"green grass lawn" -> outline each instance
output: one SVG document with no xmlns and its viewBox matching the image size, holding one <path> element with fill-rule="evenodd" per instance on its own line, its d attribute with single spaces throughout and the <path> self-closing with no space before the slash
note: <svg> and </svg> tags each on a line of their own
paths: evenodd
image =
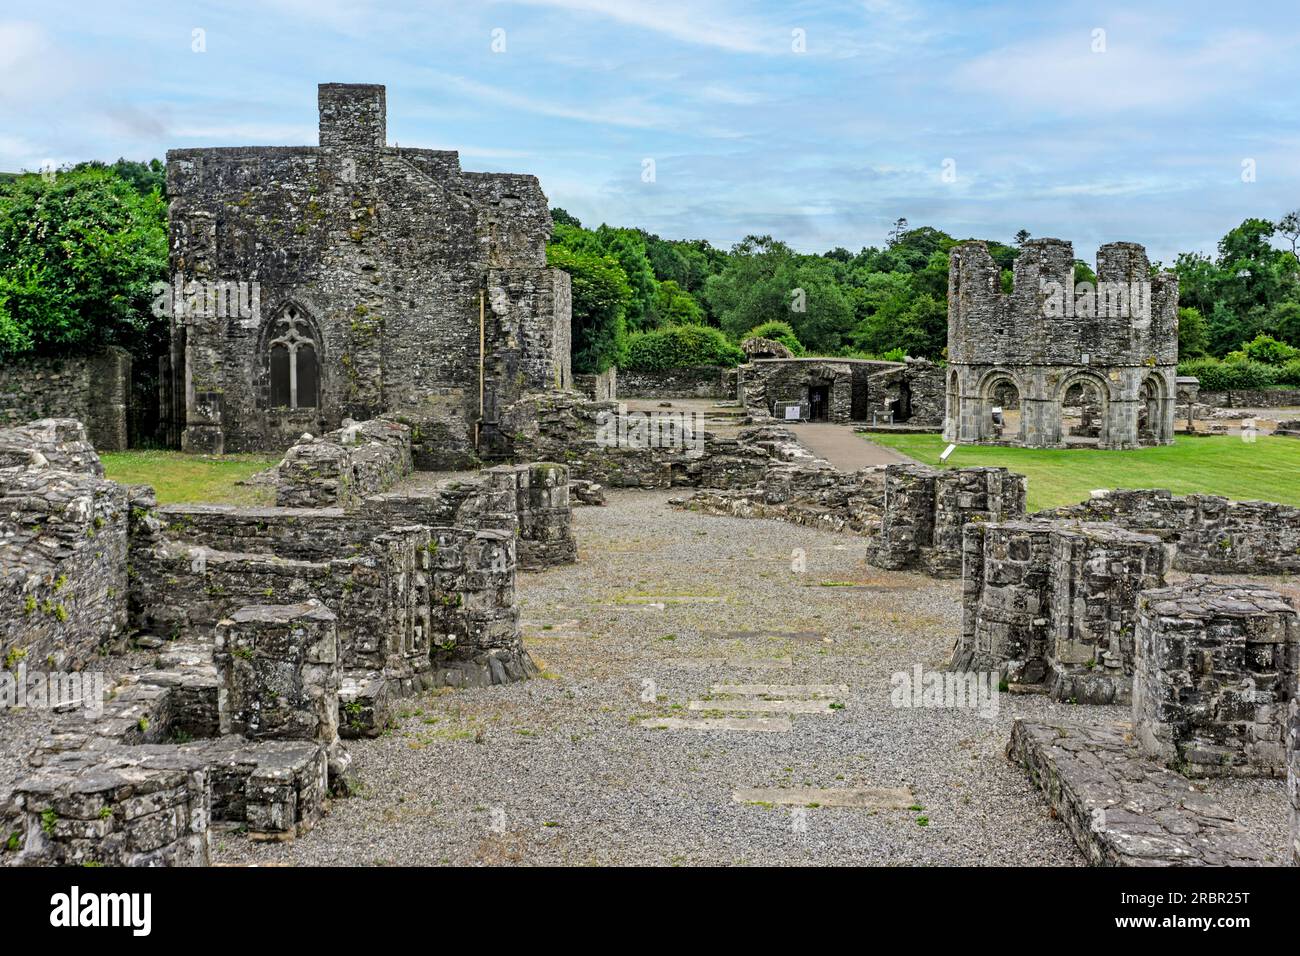
<svg viewBox="0 0 1300 956">
<path fill-rule="evenodd" d="M 281 458 L 256 455 L 199 456 L 175 451 L 130 451 L 101 453 L 107 478 L 126 484 L 147 484 L 153 486 L 161 504 L 214 503 L 241 505 L 274 505 L 275 490 L 266 486 L 239 486 L 237 482 L 277 464 Z"/>
<path fill-rule="evenodd" d="M 1239 436 L 1177 437 L 1174 445 L 1126 451 L 1105 451 L 1085 448 L 1065 449 L 1034 449 L 994 446 L 959 445 L 945 464 L 949 466 L 1002 466 L 1028 476 L 1028 507 L 1030 511 L 1076 503 L 1088 498 L 1094 488 L 1167 488 L 1176 494 L 1211 493 L 1239 500 L 1258 499 L 1300 506 L 1300 439 L 1261 436 L 1253 443 L 1243 442 Z M 939 434 L 871 433 L 871 439 L 927 464 L 939 466 L 939 456 L 947 444 Z"/>
</svg>

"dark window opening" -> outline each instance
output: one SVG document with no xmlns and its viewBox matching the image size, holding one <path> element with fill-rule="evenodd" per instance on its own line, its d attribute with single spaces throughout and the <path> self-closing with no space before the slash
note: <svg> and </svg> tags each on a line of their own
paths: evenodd
<svg viewBox="0 0 1300 956">
<path fill-rule="evenodd" d="M 290 406 L 291 400 L 290 365 L 288 348 L 282 345 L 276 345 L 271 347 L 270 358 L 270 403 L 272 407 L 285 407 Z"/>
<path fill-rule="evenodd" d="M 297 374 L 295 407 L 309 407 L 313 408 L 317 406 L 317 389 L 318 367 L 314 348 L 309 345 L 303 345 L 296 350 L 296 370 Z"/>
</svg>

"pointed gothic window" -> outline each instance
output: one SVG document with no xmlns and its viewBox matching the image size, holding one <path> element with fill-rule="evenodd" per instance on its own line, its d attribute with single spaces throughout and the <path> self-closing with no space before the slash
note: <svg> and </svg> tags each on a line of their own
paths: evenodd
<svg viewBox="0 0 1300 956">
<path fill-rule="evenodd" d="M 319 372 L 317 350 L 310 324 L 291 304 L 276 321 L 269 342 L 270 403 L 271 407 L 312 408 L 317 407 Z"/>
</svg>

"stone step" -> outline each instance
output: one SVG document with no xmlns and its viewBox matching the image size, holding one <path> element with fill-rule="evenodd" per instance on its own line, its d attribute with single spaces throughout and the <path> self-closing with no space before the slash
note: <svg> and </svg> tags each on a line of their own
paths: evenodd
<svg viewBox="0 0 1300 956">
<path fill-rule="evenodd" d="M 870 787 L 828 788 L 807 787 L 803 788 L 741 788 L 733 791 L 733 801 L 746 804 L 769 804 L 808 807 L 814 805 L 821 807 L 840 807 L 864 809 L 909 809 L 917 803 L 909 788 L 874 788 Z"/>
<path fill-rule="evenodd" d="M 848 689 L 846 685 L 815 684 L 804 685 L 790 684 L 713 684 L 710 692 L 715 695 L 751 697 L 812 699 L 821 698 L 841 698 L 847 695 Z"/>
<path fill-rule="evenodd" d="M 1042 790 L 1055 815 L 1062 821 L 1092 865 L 1123 866 L 1254 866 L 1284 862 L 1280 857 L 1272 860 L 1256 838 L 1210 798 L 1196 790 L 1186 778 L 1143 757 L 1132 739 L 1132 726 L 1087 727 L 1064 724 L 1049 725 L 1016 720 L 1006 755 L 1024 767 Z"/>
<path fill-rule="evenodd" d="M 652 718 L 641 721 L 640 726 L 649 729 L 709 731 L 766 732 L 788 732 L 792 727 L 790 719 L 781 717 L 770 718 L 764 717 L 740 718 L 669 718 Z"/>
<path fill-rule="evenodd" d="M 688 707 L 692 711 L 709 711 L 747 713 L 797 713 L 802 714 L 831 713 L 840 708 L 833 706 L 834 702 L 827 700 L 776 700 L 743 699 L 735 700 L 690 701 Z"/>
</svg>

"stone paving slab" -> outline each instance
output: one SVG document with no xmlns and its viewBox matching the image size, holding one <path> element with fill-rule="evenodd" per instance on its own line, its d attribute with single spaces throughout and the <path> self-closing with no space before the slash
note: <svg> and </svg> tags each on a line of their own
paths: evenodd
<svg viewBox="0 0 1300 956">
<path fill-rule="evenodd" d="M 688 708 L 692 711 L 709 711 L 747 713 L 777 713 L 800 714 L 830 713 L 837 709 L 832 701 L 812 700 L 775 700 L 746 699 L 734 700 L 689 701 Z"/>
<path fill-rule="evenodd" d="M 714 731 L 767 732 L 786 732 L 792 729 L 791 721 L 785 717 L 752 717 L 748 718 L 654 718 L 641 721 L 640 726 L 648 729 Z"/>
<path fill-rule="evenodd" d="M 1026 768 L 1091 864 L 1112 866 L 1266 866 L 1266 850 L 1253 836 L 1185 778 L 1141 756 L 1128 723 L 1104 727 L 1051 725 L 1016 720 L 1006 755 Z"/>
<path fill-rule="evenodd" d="M 789 655 L 777 658 L 755 659 L 710 657 L 691 657 L 669 658 L 662 662 L 665 666 L 690 668 L 725 667 L 731 669 L 754 670 L 788 669 L 793 667 L 793 659 Z"/>
<path fill-rule="evenodd" d="M 847 685 L 824 684 L 797 685 L 793 684 L 713 684 L 710 693 L 717 695 L 784 698 L 800 698 L 841 697 L 847 695 L 848 689 Z"/>
<path fill-rule="evenodd" d="M 814 805 L 821 807 L 839 807 L 869 809 L 909 809 L 917 803 L 909 788 L 875 788 L 865 787 L 843 788 L 739 788 L 733 792 L 733 800 L 738 803 L 753 804 L 771 804 L 808 807 Z"/>
</svg>

